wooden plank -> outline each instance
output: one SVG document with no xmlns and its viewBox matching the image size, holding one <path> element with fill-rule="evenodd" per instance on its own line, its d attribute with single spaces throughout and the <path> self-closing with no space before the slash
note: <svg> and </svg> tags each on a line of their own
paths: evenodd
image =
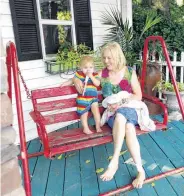
<svg viewBox="0 0 184 196">
<path fill-rule="evenodd" d="M 81 182 L 82 192 L 82 196 L 93 195 L 95 195 L 94 196 L 99 194 L 98 182 L 96 172 L 96 168 L 95 166 L 93 153 L 92 148 L 86 148 L 88 149 L 80 150 L 80 159 L 81 177 Z"/>
<path fill-rule="evenodd" d="M 172 121 L 171 123 L 176 127 L 182 132 L 184 133 L 184 121 Z"/>
<path fill-rule="evenodd" d="M 90 130 L 94 133 L 86 135 L 88 134 L 83 133 L 83 129 L 81 128 L 67 130 L 60 132 L 53 132 L 48 134 L 49 140 L 49 146 L 56 146 L 66 144 L 73 143 L 90 139 L 94 138 L 103 137 L 101 136 L 111 135 L 111 132 L 109 127 L 107 126 L 103 126 L 102 128 L 103 132 L 96 132 L 96 129 L 94 127 L 90 126 L 89 125 Z"/>
<path fill-rule="evenodd" d="M 33 99 L 39 99 L 51 97 L 61 96 L 68 95 L 77 94 L 77 92 L 74 86 L 63 86 L 65 87 L 60 88 L 62 87 L 55 87 L 51 88 L 39 89 L 33 90 L 32 93 Z"/>
<path fill-rule="evenodd" d="M 164 136 L 164 133 L 158 132 L 156 133 L 158 134 L 150 134 L 150 135 L 154 140 L 157 144 L 162 150 L 166 155 L 173 163 L 175 166 L 176 167 L 182 167 L 184 164 L 184 160 L 180 154 L 174 149 L 172 145 L 168 142 Z"/>
<path fill-rule="evenodd" d="M 184 142 L 184 134 L 179 128 L 178 130 L 178 126 L 177 128 L 172 122 L 170 123 L 168 123 L 168 128 L 169 132 L 173 134 L 173 137 L 182 142 Z"/>
<path fill-rule="evenodd" d="M 163 149 L 160 148 L 157 142 L 159 141 L 152 140 L 154 139 L 148 135 L 144 135 L 140 136 L 140 139 L 148 151 L 151 155 L 154 160 L 161 169 L 163 173 L 164 172 L 176 168 L 173 166 L 175 166 L 172 160 L 169 159 L 166 155 Z M 183 177 L 182 179 L 181 175 L 177 175 L 177 177 L 172 176 L 168 177 L 167 178 L 167 179 L 171 185 L 174 190 L 174 193 L 172 189 L 169 191 L 167 195 L 173 192 L 174 196 L 176 191 L 176 193 L 181 193 L 183 191 L 181 187 L 184 182 L 183 181 Z M 158 195 L 162 195 L 166 193 L 169 189 L 165 189 Z M 155 135 L 156 135 L 159 133 L 157 132 Z M 161 133 L 164 134 L 164 132 Z M 177 194 L 179 195 L 181 194 Z M 160 141 L 159 142 L 160 144 Z"/>
<path fill-rule="evenodd" d="M 49 173 L 47 185 L 45 193 L 45 196 L 49 196 L 54 195 L 56 196 L 63 195 L 64 182 L 65 174 L 65 165 L 66 161 L 65 158 L 66 154 L 64 153 L 65 154 L 60 154 L 56 156 L 54 160 L 51 161 L 51 163 Z M 62 131 L 66 129 L 67 128 L 63 128 L 58 131 Z"/>
<path fill-rule="evenodd" d="M 178 127 L 173 125 L 173 123 L 168 123 L 168 131 L 164 132 L 164 139 L 165 137 L 168 141 L 173 147 L 181 156 L 184 160 L 184 134 L 184 133 L 179 130 Z M 156 116 L 154 117 L 158 120 L 161 120 L 161 117 L 160 116 Z M 184 165 L 184 161 L 183 159 L 183 161 L 181 161 Z M 184 174 L 181 175 L 184 177 Z M 180 123 L 174 122 L 178 124 Z M 180 126 L 179 126 L 180 128 L 182 127 Z M 178 160 L 174 161 L 177 162 L 177 161 Z"/>
<path fill-rule="evenodd" d="M 184 125 L 183 123 L 184 121 L 171 121 L 169 122 L 168 123 L 167 130 L 173 133 L 179 140 L 184 141 Z M 155 119 L 159 121 L 162 121 L 162 117 L 159 115 L 155 115 L 154 118 Z"/>
<path fill-rule="evenodd" d="M 167 140 L 177 152 L 178 153 L 182 156 L 180 157 L 183 157 L 184 160 L 184 133 L 182 134 L 183 133 L 179 132 L 177 128 L 173 126 L 173 128 L 169 122 L 168 128 L 168 131 L 164 132 L 164 138 L 168 139 Z"/>
<path fill-rule="evenodd" d="M 72 108 L 77 106 L 76 100 L 76 96 L 75 98 L 71 97 L 71 98 L 62 99 L 56 100 L 44 101 L 40 103 L 37 103 L 36 106 L 36 110 L 40 112 L 43 112 L 55 110 L 60 110 L 68 108 Z M 103 98 L 102 95 L 99 94 L 98 97 L 99 102 L 102 101 Z"/>
<path fill-rule="evenodd" d="M 61 122 L 65 122 L 75 120 L 81 119 L 80 118 L 76 112 L 77 111 L 70 111 L 72 112 L 58 113 L 60 114 L 45 115 L 43 121 L 42 121 L 44 125 L 48 125 L 57 123 Z"/>
<path fill-rule="evenodd" d="M 127 167 L 125 163 L 124 165 L 124 161 L 122 156 L 120 156 L 119 159 L 119 167 L 114 177 L 115 181 L 116 184 L 118 188 L 125 185 L 130 184 L 132 183 L 133 179 L 131 176 Z M 113 155 L 113 144 L 111 143 L 107 144 L 106 145 L 107 152 L 109 157 Z M 124 193 L 125 195 L 127 194 L 129 196 L 137 196 L 139 195 L 136 189 L 133 189 L 132 191 Z M 124 147 L 123 146 L 122 151 L 124 151 L 127 149 Z M 126 153 L 128 153 L 127 151 Z"/>
<path fill-rule="evenodd" d="M 64 190 L 64 196 L 74 195 L 79 196 L 81 196 L 81 181 L 80 172 L 79 155 L 79 151 L 73 151 L 75 152 L 66 153 L 67 158 L 66 159 L 65 173 Z"/>
<path fill-rule="evenodd" d="M 63 189 L 65 174 L 65 154 L 62 154 L 62 158 L 60 160 L 61 155 L 57 156 L 54 160 L 51 161 L 51 163 L 49 171 L 48 180 L 46 189 L 45 196 L 56 196 L 63 195 Z"/>
<path fill-rule="evenodd" d="M 40 156 L 39 158 L 38 156 L 38 160 L 33 174 L 32 183 L 31 181 L 32 189 L 32 195 L 43 195 L 45 194 L 45 190 L 47 183 L 48 177 L 50 166 L 51 161 L 50 159 L 46 159 L 44 156 Z"/>
<path fill-rule="evenodd" d="M 110 181 L 103 181 L 100 179 L 100 175 L 104 172 L 108 165 L 109 164 L 107 151 L 106 150 L 105 145 L 103 145 L 99 146 L 93 147 L 94 156 L 96 168 L 97 169 L 103 168 L 105 170 L 101 173 L 99 173 L 97 174 L 98 178 L 99 187 L 100 193 L 106 192 L 112 190 L 116 189 L 117 188 L 114 178 Z"/>
<path fill-rule="evenodd" d="M 76 120 L 80 119 L 79 115 L 75 112 L 77 111 L 69 111 L 71 112 L 60 113 L 49 115 L 45 115 L 43 121 L 42 121 L 44 125 L 54 124 L 56 123 L 65 122 L 69 121 Z M 104 108 L 102 107 L 99 108 L 100 113 L 102 113 L 104 110 Z M 88 114 L 88 118 L 90 118 L 92 116 L 92 112 L 89 112 Z M 34 120 L 34 113 L 31 114 L 33 117 Z"/>
<path fill-rule="evenodd" d="M 156 162 L 152 157 L 152 153 L 151 155 L 147 149 L 147 146 L 144 146 L 143 142 L 139 139 L 139 141 L 141 149 L 142 158 L 145 162 L 145 164 L 143 164 L 143 166 L 148 177 L 153 177 L 151 176 L 157 175 L 161 173 L 162 173 L 160 163 Z M 166 195 L 171 193 L 172 195 L 173 191 L 172 188 L 169 182 L 166 178 L 163 178 L 157 181 L 153 182 L 154 183 L 149 185 L 153 187 L 158 194 L 158 195 L 162 195 L 166 194 Z M 163 161 L 162 164 L 164 165 L 166 164 L 171 166 L 172 167 L 173 167 L 169 161 L 167 160 L 165 161 Z M 175 193 L 174 194 L 175 196 Z"/>
<path fill-rule="evenodd" d="M 75 151 L 76 150 L 80 150 L 82 149 L 91 147 L 104 144 L 108 143 L 112 141 L 112 136 L 103 136 L 105 137 L 94 138 L 89 140 L 83 141 L 78 142 L 62 146 L 54 147 L 56 148 L 51 148 L 51 156 L 53 156 L 59 153 Z"/>
<path fill-rule="evenodd" d="M 100 168 L 104 168 L 104 172 L 108 165 L 109 164 L 107 151 L 106 152 L 105 145 L 101 145 L 103 146 L 99 146 L 93 147 L 93 152 L 94 156 L 95 166 L 96 170 Z M 114 186 L 115 189 L 116 187 L 116 185 L 114 179 L 108 182 L 103 182 L 100 178 L 99 176 L 103 173 L 100 173 L 95 175 L 97 175 L 98 184 L 100 193 L 102 193 L 108 190 L 109 187 L 112 191 Z M 95 125 L 94 119 L 92 118 L 88 119 L 89 126 L 90 125 Z M 81 126 L 81 123 L 79 123 L 79 126 Z"/>
<path fill-rule="evenodd" d="M 71 152 L 67 153 L 66 152 L 67 159 L 66 157 L 65 173 L 65 177 L 63 195 L 65 196 L 69 196 L 73 195 L 77 196 L 81 196 L 81 178 L 80 169 L 79 154 L 79 150 Z M 78 123 L 76 123 L 67 127 L 69 128 L 67 129 L 76 128 L 78 127 Z"/>
<path fill-rule="evenodd" d="M 132 182 L 136 177 L 138 173 L 137 172 L 137 171 L 136 167 L 130 163 L 128 163 L 131 159 L 132 160 L 131 156 L 129 152 L 128 152 L 124 154 L 123 157 L 124 162 L 127 162 L 127 164 L 126 165 L 129 172 L 132 178 Z M 156 196 L 157 194 L 154 189 L 150 184 L 145 184 L 143 189 L 136 189 L 136 190 L 138 193 L 138 195 L 147 195 Z M 125 147 L 123 148 L 127 149 L 127 147 L 128 146 L 124 145 Z M 147 178 L 147 174 L 146 172 L 146 176 Z"/>
<path fill-rule="evenodd" d="M 76 98 L 67 98 L 69 99 L 57 100 L 45 102 L 37 103 L 36 108 L 37 111 L 42 112 L 55 110 L 59 110 L 69 108 L 76 107 Z"/>
</svg>

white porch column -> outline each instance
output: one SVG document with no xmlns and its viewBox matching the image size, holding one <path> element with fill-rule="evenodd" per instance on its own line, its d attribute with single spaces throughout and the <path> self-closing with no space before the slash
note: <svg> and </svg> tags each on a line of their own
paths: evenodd
<svg viewBox="0 0 184 196">
<path fill-rule="evenodd" d="M 129 21 L 129 25 L 132 26 L 132 0 L 119 0 L 120 2 L 120 8 L 122 15 L 123 21 L 125 21 L 127 19 Z"/>
</svg>

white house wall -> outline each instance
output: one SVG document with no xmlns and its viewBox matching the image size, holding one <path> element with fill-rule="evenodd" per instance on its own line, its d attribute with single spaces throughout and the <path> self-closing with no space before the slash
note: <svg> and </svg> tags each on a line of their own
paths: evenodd
<svg viewBox="0 0 184 196">
<path fill-rule="evenodd" d="M 44 88 L 48 87 L 57 86 L 65 80 L 59 77 L 59 75 L 51 75 L 45 72 L 45 66 L 42 60 L 35 60 L 33 61 L 19 62 L 19 66 L 21 70 L 23 76 L 29 89 L 33 89 Z M 100 20 L 101 13 L 107 9 L 109 9 L 109 6 L 117 6 L 116 0 L 103 0 L 103 4 L 101 0 L 91 0 L 91 11 L 92 17 L 93 35 L 94 49 L 103 44 L 103 36 L 106 32 L 107 27 L 101 25 Z M 11 17 L 9 2 L 9 0 L 0 0 L 0 21 L 1 27 L 0 32 L 1 39 L 5 50 L 8 41 L 12 41 L 15 43 L 13 31 L 13 27 Z M 23 108 L 24 117 L 25 125 L 26 139 L 28 141 L 37 137 L 37 133 L 35 123 L 30 119 L 29 113 L 32 109 L 32 104 L 30 100 L 26 96 L 22 83 L 21 84 L 21 89 Z M 13 126 L 15 127 L 17 135 L 16 143 L 19 143 L 19 135 L 17 118 L 14 89 L 13 90 L 13 107 L 14 119 Z M 4 54 L 5 56 L 5 51 Z"/>
<path fill-rule="evenodd" d="M 100 46 L 104 43 L 104 36 L 107 32 L 108 26 L 105 26 L 101 24 L 101 19 L 102 13 L 109 9 L 111 7 L 118 7 L 118 0 L 102 0 L 104 1 L 98 0 L 90 0 L 91 8 L 92 28 L 93 34 L 93 39 L 94 49 L 95 49 Z"/>
</svg>

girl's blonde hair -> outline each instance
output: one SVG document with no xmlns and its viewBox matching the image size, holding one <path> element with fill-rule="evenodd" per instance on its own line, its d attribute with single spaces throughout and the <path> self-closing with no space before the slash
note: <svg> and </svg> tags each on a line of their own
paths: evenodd
<svg viewBox="0 0 184 196">
<path fill-rule="evenodd" d="M 80 61 L 78 65 L 80 68 L 87 64 L 88 63 L 92 63 L 90 64 L 94 65 L 94 61 L 92 56 L 83 56 Z"/>
<path fill-rule="evenodd" d="M 103 57 L 104 51 L 106 50 L 110 50 L 111 53 L 114 60 L 115 60 L 116 67 L 119 71 L 120 70 L 125 66 L 126 66 L 126 59 L 122 50 L 120 46 L 117 42 L 109 42 L 111 43 L 107 43 L 102 49 L 102 59 Z"/>
</svg>

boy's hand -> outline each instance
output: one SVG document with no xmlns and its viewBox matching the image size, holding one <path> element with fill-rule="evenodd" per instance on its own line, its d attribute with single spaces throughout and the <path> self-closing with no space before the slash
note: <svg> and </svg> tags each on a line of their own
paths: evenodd
<svg viewBox="0 0 184 196">
<path fill-rule="evenodd" d="M 70 85 L 68 81 L 67 81 L 63 83 L 59 86 L 60 88 L 65 86 Z"/>
<path fill-rule="evenodd" d="M 87 72 L 86 75 L 87 76 L 90 78 L 93 76 L 93 72 Z"/>
<path fill-rule="evenodd" d="M 63 82 L 59 87 L 69 86 L 73 84 L 73 82 L 71 78 L 70 80 Z"/>
<path fill-rule="evenodd" d="M 60 88 L 64 86 L 66 85 L 62 84 L 59 86 Z"/>
<path fill-rule="evenodd" d="M 61 84 L 59 87 L 61 88 L 65 86 L 69 86 L 66 84 Z"/>
<path fill-rule="evenodd" d="M 74 78 L 73 80 L 76 90 L 77 88 L 78 93 L 82 94 L 84 90 L 84 85 L 80 79 L 76 78 Z"/>
</svg>

